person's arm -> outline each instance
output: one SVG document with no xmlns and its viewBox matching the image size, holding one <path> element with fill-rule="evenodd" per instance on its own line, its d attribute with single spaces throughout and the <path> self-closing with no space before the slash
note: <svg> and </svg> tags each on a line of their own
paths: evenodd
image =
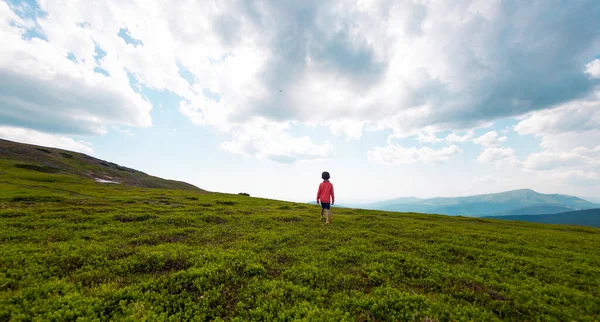
<svg viewBox="0 0 600 322">
<path fill-rule="evenodd" d="M 333 185 L 331 185 L 331 204 L 333 205 L 335 201 L 335 198 Z"/>
<path fill-rule="evenodd" d="M 319 198 L 321 193 L 322 187 L 322 185 L 319 185 L 319 186 L 316 199 L 317 200 L 317 204 L 319 204 Z"/>
</svg>

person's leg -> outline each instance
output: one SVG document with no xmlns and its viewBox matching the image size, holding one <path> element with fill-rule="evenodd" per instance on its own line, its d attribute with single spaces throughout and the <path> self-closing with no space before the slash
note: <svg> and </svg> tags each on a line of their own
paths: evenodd
<svg viewBox="0 0 600 322">
<path fill-rule="evenodd" d="M 325 210 L 324 208 L 321 208 L 320 219 L 322 220 L 324 218 L 324 214 Z"/>
<path fill-rule="evenodd" d="M 326 224 L 329 224 L 331 219 L 331 212 L 330 214 L 331 210 L 329 209 L 327 209 L 326 212 Z"/>
</svg>

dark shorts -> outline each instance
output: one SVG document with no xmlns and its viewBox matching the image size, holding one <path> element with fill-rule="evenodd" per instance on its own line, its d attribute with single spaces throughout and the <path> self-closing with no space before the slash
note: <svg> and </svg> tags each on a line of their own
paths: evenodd
<svg viewBox="0 0 600 322">
<path fill-rule="evenodd" d="M 324 209 L 330 209 L 331 204 L 329 203 L 321 203 L 321 207 Z"/>
</svg>

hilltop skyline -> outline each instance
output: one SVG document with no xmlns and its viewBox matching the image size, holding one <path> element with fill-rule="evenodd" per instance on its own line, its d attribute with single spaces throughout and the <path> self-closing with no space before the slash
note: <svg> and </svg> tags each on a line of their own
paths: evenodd
<svg viewBox="0 0 600 322">
<path fill-rule="evenodd" d="M 28 1 L 0 1 L 0 36 L 3 40 L 0 59 L 0 138 L 82 152 L 165 178 L 186 181 L 204 189 L 303 202 L 314 198 L 322 170 L 330 170 L 339 202 L 376 201 L 405 196 L 426 197 L 471 195 L 527 188 L 543 193 L 561 193 L 600 200 L 600 18 L 600 4 L 596 1 L 523 2 L 429 1 L 367 1 L 355 6 L 346 2 L 308 2 L 283 4 L 279 2 L 190 2 L 177 7 L 158 1 L 74 1 L 69 7 L 56 0 Z"/>
</svg>

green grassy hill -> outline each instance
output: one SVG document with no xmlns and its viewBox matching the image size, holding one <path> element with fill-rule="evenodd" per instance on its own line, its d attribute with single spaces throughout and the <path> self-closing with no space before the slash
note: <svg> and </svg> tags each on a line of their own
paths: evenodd
<svg viewBox="0 0 600 322">
<path fill-rule="evenodd" d="M 39 172 L 63 174 L 94 180 L 101 180 L 115 182 L 124 185 L 151 188 L 175 189 L 190 190 L 202 190 L 197 187 L 187 183 L 178 181 L 164 179 L 148 175 L 148 174 L 110 162 L 104 161 L 81 153 L 14 142 L 0 139 L 0 160 L 7 160 L 15 161 L 15 166 Z"/>
<path fill-rule="evenodd" d="M 75 171 L 50 173 L 17 166 L 24 161 L 4 158 L 0 163 L 0 321 L 47 320 L 218 320 L 239 321 L 256 320 L 381 321 L 530 320 L 597 321 L 600 317 L 600 229 L 467 218 L 347 209 L 333 209 L 333 224 L 328 226 L 318 220 L 318 206 L 188 190 L 164 189 L 97 183 Z"/>
</svg>

